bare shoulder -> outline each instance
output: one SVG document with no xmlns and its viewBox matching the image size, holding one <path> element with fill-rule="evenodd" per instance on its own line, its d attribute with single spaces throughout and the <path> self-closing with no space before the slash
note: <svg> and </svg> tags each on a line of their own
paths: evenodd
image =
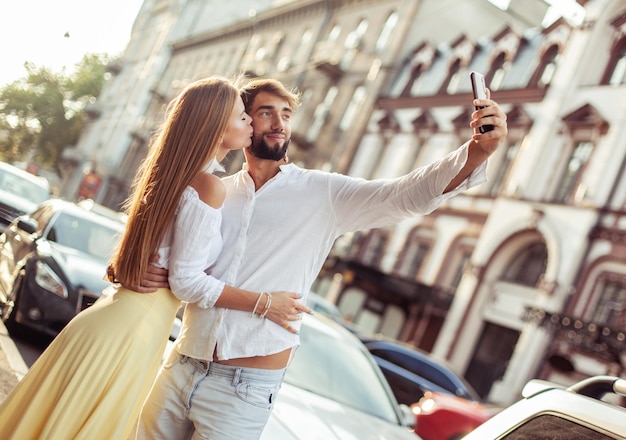
<svg viewBox="0 0 626 440">
<path fill-rule="evenodd" d="M 226 194 L 226 190 L 224 185 L 220 178 L 212 174 L 203 172 L 198 174 L 191 183 L 191 185 L 197 192 L 201 201 L 214 208 L 220 208 L 224 201 Z"/>
</svg>

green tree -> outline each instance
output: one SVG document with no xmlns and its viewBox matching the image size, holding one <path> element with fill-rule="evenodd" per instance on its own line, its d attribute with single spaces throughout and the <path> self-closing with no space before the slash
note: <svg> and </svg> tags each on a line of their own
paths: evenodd
<svg viewBox="0 0 626 440">
<path fill-rule="evenodd" d="M 106 66 L 110 59 L 106 54 L 88 54 L 76 65 L 72 74 L 56 73 L 45 67 L 38 67 L 31 63 L 24 64 L 28 75 L 9 84 L 0 90 L 0 158 L 6 162 L 25 161 L 31 162 L 45 169 L 58 171 L 61 154 L 65 148 L 76 144 L 86 120 L 85 108 L 89 103 L 93 103 L 100 92 L 107 78 Z"/>
</svg>

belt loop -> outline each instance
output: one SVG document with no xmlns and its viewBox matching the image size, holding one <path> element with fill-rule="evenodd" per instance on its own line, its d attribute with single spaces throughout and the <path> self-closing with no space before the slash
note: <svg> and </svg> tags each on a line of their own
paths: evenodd
<svg viewBox="0 0 626 440">
<path fill-rule="evenodd" d="M 239 383 L 242 370 L 244 369 L 240 367 L 238 369 L 237 367 L 233 376 L 232 385 L 235 386 Z"/>
</svg>

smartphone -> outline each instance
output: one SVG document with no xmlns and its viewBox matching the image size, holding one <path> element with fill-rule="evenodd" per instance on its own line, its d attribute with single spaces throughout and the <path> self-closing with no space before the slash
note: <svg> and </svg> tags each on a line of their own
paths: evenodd
<svg viewBox="0 0 626 440">
<path fill-rule="evenodd" d="M 470 74 L 471 83 L 472 85 L 473 95 L 475 99 L 487 99 L 485 80 L 484 76 L 478 72 L 472 71 Z M 494 125 L 487 124 L 489 125 L 484 125 L 479 128 L 480 133 L 485 133 L 494 130 Z M 477 110 L 484 107 L 476 106 Z"/>
</svg>

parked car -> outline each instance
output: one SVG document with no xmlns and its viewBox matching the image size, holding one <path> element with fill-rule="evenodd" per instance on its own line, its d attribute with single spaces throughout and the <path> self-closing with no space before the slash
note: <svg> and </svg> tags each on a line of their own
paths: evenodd
<svg viewBox="0 0 626 440">
<path fill-rule="evenodd" d="M 401 342 L 383 339 L 382 340 L 361 336 L 361 339 L 374 358 L 386 377 L 399 402 L 409 405 L 418 401 L 426 391 L 435 391 L 454 395 L 472 401 L 480 401 L 480 397 L 466 381 L 452 370 L 444 361 L 436 359 L 432 355 Z"/>
<path fill-rule="evenodd" d="M 344 316 L 334 303 L 330 302 L 324 297 L 314 292 L 309 292 L 306 298 L 306 305 L 310 308 L 315 312 L 321 313 L 340 323 L 344 321 Z"/>
<path fill-rule="evenodd" d="M 304 316 L 300 333 L 301 344 L 287 370 L 283 384 L 270 418 L 262 436 L 262 440 L 408 440 L 416 440 L 416 435 L 410 430 L 414 419 L 407 406 L 398 404 L 381 372 L 364 346 L 355 336 L 338 324 L 320 314 L 313 316 Z"/>
<path fill-rule="evenodd" d="M 458 440 L 484 422 L 499 412 L 502 408 L 498 406 L 485 404 L 449 394 L 432 391 L 426 391 L 423 396 L 418 402 L 411 405 L 411 409 L 415 416 L 416 422 L 414 430 L 424 440 Z"/>
<path fill-rule="evenodd" d="M 30 212 L 36 208 L 42 202 L 51 197 L 51 189 L 49 183 L 45 178 L 34 175 L 26 171 L 6 163 L 0 161 L 0 233 L 17 217 Z"/>
<path fill-rule="evenodd" d="M 431 355 L 399 341 L 375 338 L 361 334 L 360 338 L 373 356 L 389 383 L 398 401 L 411 406 L 416 419 L 414 431 L 425 440 L 455 440 L 467 433 L 499 411 L 500 407 L 484 403 L 469 383 L 456 373 L 443 361 L 437 359 Z"/>
<path fill-rule="evenodd" d="M 467 435 L 464 440 L 504 439 L 509 440 L 536 439 L 591 440 L 605 440 L 626 439 L 626 408 L 602 400 L 607 396 L 621 398 L 623 403 L 626 396 L 626 380 L 610 376 L 595 376 L 566 387 L 535 379 L 527 383 L 522 392 L 523 398 L 494 416 Z"/>
<path fill-rule="evenodd" d="M 103 279 L 108 261 L 124 225 L 121 221 L 108 218 L 70 202 L 57 199 L 48 199 L 30 214 L 16 218 L 0 236 L 0 307 L 2 320 L 10 326 L 20 325 L 54 336 L 80 311 L 92 305 L 109 283 Z"/>
</svg>

